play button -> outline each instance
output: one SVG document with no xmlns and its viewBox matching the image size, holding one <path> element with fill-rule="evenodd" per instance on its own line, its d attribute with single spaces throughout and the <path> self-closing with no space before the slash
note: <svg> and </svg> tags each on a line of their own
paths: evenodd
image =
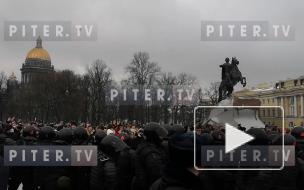
<svg viewBox="0 0 304 190">
<path fill-rule="evenodd" d="M 243 145 L 248 142 L 252 141 L 254 138 L 254 137 L 245 133 L 226 123 L 225 126 L 225 153 L 228 153 L 233 150 Z"/>
<path fill-rule="evenodd" d="M 273 119 L 278 119 L 278 125 L 282 125 L 282 138 L 284 135 L 284 109 L 278 105 L 273 107 L 269 106 L 265 107 L 261 106 L 229 106 L 222 105 L 218 106 L 199 106 L 194 109 L 194 135 L 195 139 L 194 148 L 194 167 L 198 170 L 279 170 L 283 169 L 287 159 L 284 145 L 284 138 L 280 139 L 278 145 L 268 144 L 268 139 L 265 138 L 265 125 L 259 117 L 260 113 L 267 112 L 267 110 L 271 112 L 275 111 L 280 117 L 273 116 Z M 201 134 L 201 131 L 196 131 L 196 129 L 204 131 L 204 127 L 208 128 L 212 126 L 209 135 Z M 214 142 L 205 141 L 206 136 L 209 140 L 210 135 L 214 138 Z M 209 116 L 203 117 L 202 118 L 201 113 L 210 113 Z M 257 138 L 259 138 L 266 141 L 261 141 Z"/>
</svg>

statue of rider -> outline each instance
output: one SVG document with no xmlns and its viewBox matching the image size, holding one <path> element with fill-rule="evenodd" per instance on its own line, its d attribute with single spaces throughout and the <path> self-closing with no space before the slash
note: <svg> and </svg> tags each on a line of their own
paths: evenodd
<svg viewBox="0 0 304 190">
<path fill-rule="evenodd" d="M 230 79 L 230 75 L 231 67 L 230 60 L 228 57 L 225 59 L 225 63 L 219 66 L 222 68 L 222 81 L 225 81 L 227 83 L 231 83 Z"/>
<path fill-rule="evenodd" d="M 228 97 L 230 97 L 233 91 L 233 88 L 239 81 L 245 88 L 246 84 L 246 78 L 244 77 L 242 77 L 242 73 L 240 72 L 238 68 L 239 62 L 236 57 L 233 57 L 230 64 L 230 60 L 228 57 L 225 59 L 225 63 L 219 66 L 222 68 L 222 80 L 219 89 L 219 93 L 218 102 Z"/>
</svg>

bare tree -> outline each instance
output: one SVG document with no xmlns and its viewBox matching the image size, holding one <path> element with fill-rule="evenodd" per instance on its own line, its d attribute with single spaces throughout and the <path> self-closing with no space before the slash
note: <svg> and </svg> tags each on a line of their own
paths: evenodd
<svg viewBox="0 0 304 190">
<path fill-rule="evenodd" d="M 51 121 L 58 121 L 62 120 L 69 121 L 73 120 L 76 121 L 81 117 L 85 109 L 84 100 L 86 97 L 81 88 L 81 84 L 83 79 L 80 75 L 76 75 L 73 71 L 67 70 L 57 71 L 56 72 L 33 77 L 30 83 L 21 86 L 8 98 L 8 109 L 9 113 L 26 120 L 31 120 L 35 119 L 46 122 Z"/>
<path fill-rule="evenodd" d="M 171 121 L 175 123 L 181 123 L 179 122 L 186 123 L 187 120 L 191 120 L 189 119 L 189 115 L 193 114 L 191 113 L 192 107 L 190 106 L 186 106 L 184 101 L 182 100 L 174 99 L 176 101 L 172 102 L 174 104 L 169 104 L 166 102 L 162 105 L 162 109 L 164 114 L 164 118 L 165 124 L 168 120 L 169 115 L 168 111 L 170 110 L 171 114 Z M 162 85 L 169 86 L 175 85 L 180 86 L 177 88 L 182 88 L 185 90 L 189 89 L 189 87 L 196 89 L 199 89 L 199 85 L 196 77 L 189 74 L 183 72 L 175 76 L 171 73 L 162 73 L 158 79 L 158 83 Z"/>
<path fill-rule="evenodd" d="M 132 60 L 126 68 L 126 73 L 128 73 L 127 84 L 136 86 L 140 89 L 139 96 L 142 97 L 143 88 L 148 87 L 149 87 L 155 83 L 156 76 L 158 75 L 161 69 L 160 68 L 157 63 L 149 61 L 150 57 L 148 53 L 146 52 L 138 52 L 133 55 L 133 59 Z M 137 107 L 138 109 L 135 108 L 131 110 L 133 110 L 133 115 L 137 118 L 134 118 L 142 121 L 142 122 L 146 121 L 150 121 L 150 109 L 148 105 L 145 105 L 145 103 L 142 99 L 143 102 Z"/>
<path fill-rule="evenodd" d="M 197 79 L 196 77 L 191 75 L 187 73 L 181 72 L 183 73 L 180 73 L 177 77 L 177 81 L 176 81 L 177 83 L 175 84 L 180 85 L 197 85 Z"/>
<path fill-rule="evenodd" d="M 160 68 L 157 63 L 149 61 L 150 57 L 148 53 L 146 52 L 139 52 L 135 53 L 131 62 L 126 68 L 126 72 L 130 75 L 129 76 L 128 80 L 132 83 L 131 84 L 144 86 L 145 85 L 149 86 L 153 84 L 153 79 L 155 79 L 156 74 L 160 73 Z"/>
<path fill-rule="evenodd" d="M 204 95 L 208 97 L 210 100 L 212 105 L 216 105 L 218 103 L 219 89 L 220 82 L 212 82 L 208 88 L 205 88 L 205 92 Z"/>
<path fill-rule="evenodd" d="M 49 99 L 51 103 L 50 108 L 51 112 L 54 112 L 55 118 L 62 120 L 66 120 L 70 121 L 72 120 L 77 121 L 82 115 L 85 112 L 84 103 L 86 97 L 82 90 L 82 84 L 84 80 L 82 76 L 76 74 L 72 71 L 68 70 L 61 71 L 57 71 L 54 78 L 53 87 L 50 91 L 52 95 Z M 63 113 L 62 110 L 66 110 Z M 77 107 L 77 109 L 74 108 Z"/>
<path fill-rule="evenodd" d="M 1 90 L 1 89 L 5 87 L 7 80 L 7 78 L 4 72 L 2 70 L 0 73 L 0 92 Z"/>
<path fill-rule="evenodd" d="M 87 71 L 87 75 L 89 80 L 89 87 L 90 97 L 91 119 L 94 123 L 98 123 L 103 120 L 105 119 L 106 110 L 105 99 L 105 91 L 107 87 L 111 85 L 112 79 L 112 72 L 111 70 L 102 59 L 97 59 L 92 65 L 88 67 Z"/>
<path fill-rule="evenodd" d="M 157 81 L 158 85 L 162 87 L 165 91 L 165 93 L 168 97 L 170 93 L 171 91 L 172 93 L 172 85 L 175 85 L 177 80 L 177 77 L 170 72 L 166 73 L 167 72 L 162 72 L 160 75 L 160 76 Z M 163 101 L 160 106 L 160 111 L 156 111 L 155 113 L 158 113 L 158 117 L 165 123 L 168 123 L 170 118 L 170 111 L 172 111 L 172 108 L 170 108 L 170 102 L 166 96 L 164 99 L 164 103 Z"/>
<path fill-rule="evenodd" d="M 6 77 L 5 73 L 2 71 L 0 71 L 0 122 L 3 118 L 3 113 L 6 108 L 5 109 L 5 105 L 3 101 L 2 102 L 2 97 L 3 89 L 5 86 L 7 78 Z"/>
<path fill-rule="evenodd" d="M 161 85 L 174 85 L 176 83 L 177 77 L 175 76 L 170 72 L 167 73 L 163 72 L 160 75 L 160 76 L 157 81 L 158 84 Z"/>
<path fill-rule="evenodd" d="M 192 113 L 193 108 L 191 106 L 187 106 L 183 103 L 186 103 L 182 101 L 181 102 L 177 102 L 175 106 L 172 108 L 173 118 L 174 123 L 179 122 L 185 123 L 190 121 L 192 120 L 188 117 L 193 114 Z M 198 91 L 199 87 L 199 84 L 196 77 L 190 74 L 183 72 L 177 75 L 176 85 L 180 85 L 179 89 L 180 88 L 183 88 L 184 90 L 189 89 L 190 86 L 193 90 L 197 89 Z"/>
</svg>

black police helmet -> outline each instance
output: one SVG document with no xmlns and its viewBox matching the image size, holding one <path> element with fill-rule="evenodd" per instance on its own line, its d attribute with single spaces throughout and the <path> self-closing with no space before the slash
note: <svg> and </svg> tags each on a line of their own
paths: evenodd
<svg viewBox="0 0 304 190">
<path fill-rule="evenodd" d="M 291 134 L 293 136 L 296 138 L 297 142 L 304 142 L 304 127 L 296 127 L 292 129 Z"/>
<path fill-rule="evenodd" d="M 208 134 L 196 135 L 196 142 L 194 142 L 194 136 L 193 132 L 187 132 L 189 133 L 185 133 L 173 135 L 168 144 L 170 161 L 175 165 L 178 167 L 188 167 L 193 166 L 194 154 L 194 143 L 196 143 L 196 154 L 197 158 L 196 160 L 200 161 L 200 149 L 202 145 L 205 145 L 212 144 L 212 137 Z"/>
<path fill-rule="evenodd" d="M 49 126 L 45 126 L 41 128 L 39 132 L 39 139 L 46 140 L 51 140 L 55 138 L 56 136 L 55 130 L 51 127 Z"/>
<path fill-rule="evenodd" d="M 59 139 L 64 141 L 70 143 L 73 141 L 73 130 L 69 128 L 64 128 L 60 130 L 58 134 L 58 137 Z"/>
<path fill-rule="evenodd" d="M 254 140 L 251 141 L 247 144 L 252 145 L 267 145 L 269 144 L 269 140 L 267 135 L 263 129 L 257 128 L 252 128 L 247 131 L 248 134 L 254 137 Z"/>
<path fill-rule="evenodd" d="M 291 136 L 293 135 L 285 134 L 284 137 L 284 145 L 295 145 L 296 141 L 295 137 Z M 278 134 L 276 138 L 273 139 L 272 144 L 275 145 L 282 145 L 283 140 L 282 138 L 282 134 Z"/>
<path fill-rule="evenodd" d="M 36 129 L 35 127 L 31 125 L 28 125 L 24 127 L 22 131 L 22 136 L 25 137 L 36 137 Z"/>
<path fill-rule="evenodd" d="M 86 140 L 88 139 L 88 135 L 86 129 L 82 127 L 75 127 L 73 131 L 74 139 L 81 140 Z"/>
<path fill-rule="evenodd" d="M 168 133 L 168 131 L 162 126 L 161 126 L 157 123 L 152 122 L 147 124 L 144 129 L 144 134 L 148 142 L 153 142 L 157 143 L 161 142 L 161 140 L 167 137 Z"/>
<path fill-rule="evenodd" d="M 98 129 L 97 129 L 95 134 L 94 137 L 95 138 L 94 141 L 95 141 L 94 144 L 99 145 L 103 139 L 103 138 L 107 136 L 106 132 L 102 131 L 104 130 Z"/>
<path fill-rule="evenodd" d="M 128 145 L 121 140 L 121 139 L 114 135 L 110 134 L 103 138 L 103 140 L 101 142 L 102 147 L 109 149 L 107 150 L 112 149 L 112 151 L 117 152 L 119 152 L 128 147 Z"/>
<path fill-rule="evenodd" d="M 185 132 L 185 128 L 181 125 L 176 124 L 172 126 L 171 125 L 171 129 L 170 127 L 168 131 L 168 136 L 170 136 L 179 133 L 177 134 L 184 133 Z"/>
</svg>

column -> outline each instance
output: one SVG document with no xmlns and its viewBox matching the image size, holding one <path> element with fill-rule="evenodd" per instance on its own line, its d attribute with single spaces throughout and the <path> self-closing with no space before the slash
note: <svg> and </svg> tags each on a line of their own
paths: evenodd
<svg viewBox="0 0 304 190">
<path fill-rule="evenodd" d="M 274 97 L 274 106 L 278 106 L 278 97 Z M 279 116 L 278 111 L 277 107 L 276 109 L 275 107 L 275 113 L 274 117 L 278 117 Z"/>
<path fill-rule="evenodd" d="M 300 105 L 301 117 L 303 117 L 304 115 L 303 103 L 303 99 L 304 97 L 302 94 L 300 97 Z"/>
<path fill-rule="evenodd" d="M 286 111 L 288 110 L 285 110 L 284 103 L 284 98 L 283 95 L 280 99 L 281 103 L 280 101 L 280 106 L 282 106 L 285 112 Z M 284 116 L 282 112 L 281 115 L 282 113 L 281 117 L 285 117 L 286 113 L 285 114 Z"/>
<path fill-rule="evenodd" d="M 297 117 L 298 113 L 297 115 L 297 96 L 296 95 L 292 98 L 294 98 L 294 117 Z"/>
</svg>

